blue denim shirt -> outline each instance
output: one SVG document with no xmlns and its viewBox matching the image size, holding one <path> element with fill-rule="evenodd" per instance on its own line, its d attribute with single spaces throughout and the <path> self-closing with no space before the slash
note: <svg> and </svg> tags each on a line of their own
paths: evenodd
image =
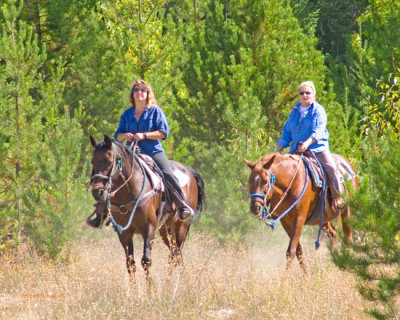
<svg viewBox="0 0 400 320">
<path fill-rule="evenodd" d="M 289 153 L 293 153 L 296 149 L 298 143 L 306 141 L 310 137 L 315 139 L 317 141 L 310 145 L 308 149 L 318 153 L 329 149 L 329 141 L 328 143 L 329 134 L 327 130 L 327 115 L 323 107 L 318 102 L 314 101 L 310 106 L 308 112 L 305 117 L 301 119 L 299 110 L 300 110 L 301 103 L 297 104 L 290 114 L 288 119 L 284 126 L 282 135 L 278 142 L 279 145 L 285 148 L 291 144 Z"/>
<path fill-rule="evenodd" d="M 160 131 L 164 133 L 166 138 L 169 134 L 169 129 L 166 117 L 161 108 L 157 106 L 151 106 L 150 108 L 146 108 L 138 121 L 135 115 L 135 108 L 132 107 L 124 111 L 120 118 L 120 120 L 118 128 L 113 137 L 116 139 L 117 135 L 121 133 L 132 133 L 132 134 L 156 131 Z M 138 145 L 141 150 L 141 152 L 151 156 L 157 153 L 164 151 L 160 140 L 154 140 L 146 139 L 138 142 Z"/>
</svg>

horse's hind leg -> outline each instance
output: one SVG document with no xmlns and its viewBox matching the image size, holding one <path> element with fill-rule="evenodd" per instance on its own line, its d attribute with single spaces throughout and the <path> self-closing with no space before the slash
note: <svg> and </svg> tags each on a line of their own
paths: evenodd
<svg viewBox="0 0 400 320">
<path fill-rule="evenodd" d="M 343 231 L 346 236 L 348 242 L 351 243 L 352 241 L 352 229 L 350 225 L 346 222 L 346 219 L 351 219 L 350 208 L 347 207 L 346 210 L 345 208 L 341 214 L 342 225 Z"/>
<path fill-rule="evenodd" d="M 190 228 L 190 225 L 180 221 L 175 222 L 174 231 L 174 238 L 173 255 L 173 259 L 175 263 L 175 265 L 180 265 L 183 261 L 182 255 L 182 251 L 183 245 L 186 239 L 188 232 Z"/>
<path fill-rule="evenodd" d="M 332 241 L 333 248 L 334 247 L 336 247 L 338 242 L 338 238 L 337 234 L 336 229 L 330 222 L 326 222 L 328 223 L 323 224 L 322 229 Z"/>
<path fill-rule="evenodd" d="M 169 249 L 169 254 L 168 263 L 170 266 L 173 260 L 173 255 L 174 251 L 173 247 L 174 245 L 172 237 L 166 225 L 163 225 L 160 229 L 159 231 L 164 243 L 166 244 Z"/>
</svg>

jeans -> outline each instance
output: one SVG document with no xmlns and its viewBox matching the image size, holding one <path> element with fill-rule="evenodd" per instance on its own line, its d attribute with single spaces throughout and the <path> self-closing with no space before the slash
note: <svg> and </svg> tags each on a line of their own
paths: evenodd
<svg viewBox="0 0 400 320">
<path fill-rule="evenodd" d="M 171 165 L 164 152 L 155 153 L 152 157 L 155 162 L 162 172 L 166 180 L 175 190 L 171 190 L 172 192 L 171 193 L 178 208 L 185 206 L 185 205 L 187 201 L 185 196 L 180 186 L 179 185 L 178 181 L 174 174 L 173 174 Z M 176 199 L 176 196 L 178 196 L 178 199 Z"/>
<path fill-rule="evenodd" d="M 337 196 L 342 192 L 343 192 L 343 187 L 341 181 L 341 176 L 337 169 L 335 161 L 330 151 L 326 150 L 318 153 L 314 153 L 323 168 L 328 178 L 328 180 L 332 185 L 335 190 L 333 191 L 337 193 L 336 197 Z"/>
</svg>

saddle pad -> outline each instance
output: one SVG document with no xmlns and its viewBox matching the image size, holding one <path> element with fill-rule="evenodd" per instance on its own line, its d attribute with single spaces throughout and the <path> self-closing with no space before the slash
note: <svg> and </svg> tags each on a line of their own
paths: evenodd
<svg viewBox="0 0 400 320">
<path fill-rule="evenodd" d="M 153 185 L 154 186 L 158 186 L 158 183 L 162 184 L 161 185 L 162 191 L 164 191 L 164 183 L 161 183 L 162 179 L 159 174 L 155 172 L 154 164 L 154 160 L 149 156 L 148 155 L 140 154 L 139 160 L 146 165 L 144 165 L 145 168 L 151 178 Z M 183 172 L 179 169 L 173 166 L 172 167 L 172 171 L 175 176 L 177 179 L 180 187 L 183 187 L 188 184 L 189 180 L 189 177 Z"/>
<path fill-rule="evenodd" d="M 320 172 L 313 163 L 308 157 L 303 157 L 303 160 L 304 164 L 308 169 L 310 175 L 312 179 L 313 183 L 316 187 L 322 188 L 323 184 L 323 181 L 321 177 Z"/>
<path fill-rule="evenodd" d="M 313 183 L 316 187 L 322 188 L 323 182 L 320 170 L 317 166 L 316 161 L 308 157 L 304 156 L 303 159 L 303 163 L 305 167 L 307 167 L 310 176 Z M 300 155 L 296 153 L 294 154 L 289 154 L 285 155 L 288 156 L 292 159 L 298 162 L 300 159 Z"/>
<path fill-rule="evenodd" d="M 336 165 L 338 169 L 342 176 L 348 180 L 352 180 L 356 175 L 356 174 L 348 164 L 343 161 L 335 155 L 333 155 L 336 161 Z"/>
<path fill-rule="evenodd" d="M 189 181 L 189 177 L 183 172 L 177 168 L 173 167 L 172 170 L 179 183 L 179 185 L 181 188 L 185 186 Z"/>
<path fill-rule="evenodd" d="M 138 157 L 138 160 L 143 166 L 150 179 L 153 188 L 159 190 L 164 191 L 164 184 L 162 183 L 162 179 L 159 175 L 155 173 L 148 163 L 149 159 L 146 157 L 145 159 L 141 157 L 144 155 L 142 155 Z"/>
</svg>

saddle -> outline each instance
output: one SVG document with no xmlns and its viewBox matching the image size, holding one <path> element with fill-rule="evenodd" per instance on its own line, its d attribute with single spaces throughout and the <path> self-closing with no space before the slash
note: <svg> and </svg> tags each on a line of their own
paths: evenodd
<svg viewBox="0 0 400 320">
<path fill-rule="evenodd" d="M 322 211 L 328 201 L 329 194 L 328 193 L 329 187 L 329 183 L 324 184 L 328 187 L 322 190 L 323 184 L 323 180 L 327 179 L 325 174 L 322 173 L 321 169 L 311 153 L 305 152 L 303 155 L 303 161 L 304 165 L 308 170 L 309 175 L 313 185 L 321 189 L 318 203 L 314 211 L 311 215 L 306 221 L 305 224 L 308 225 L 315 223 L 316 220 L 319 219 Z M 341 175 L 340 180 L 343 184 L 345 180 L 349 180 L 353 179 L 356 175 L 352 168 L 340 158 L 336 154 L 332 154 L 336 164 L 336 166 Z M 297 161 L 300 159 L 300 154 L 295 154 L 288 155 Z"/>
<path fill-rule="evenodd" d="M 310 177 L 313 183 L 316 187 L 322 188 L 323 184 L 323 180 L 327 178 L 321 171 L 321 169 L 311 153 L 305 152 L 303 155 L 303 162 L 305 167 L 307 167 Z M 335 154 L 332 154 L 336 164 L 337 169 L 341 175 L 341 184 L 346 180 L 352 180 L 356 175 L 352 168 Z M 295 160 L 299 162 L 300 154 L 295 153 L 288 155 Z"/>
<path fill-rule="evenodd" d="M 168 183 L 164 181 L 162 173 L 154 161 L 150 156 L 140 153 L 139 153 L 137 158 L 140 164 L 143 168 L 151 186 L 151 190 L 144 194 L 137 205 L 139 207 L 156 194 L 160 194 L 161 201 L 157 216 L 158 217 L 157 228 L 161 227 L 172 212 L 172 201 L 168 193 Z M 134 200 L 124 205 L 117 205 L 111 204 L 111 212 L 117 212 L 121 214 L 127 214 L 131 211 L 137 201 Z M 95 209 L 87 219 L 88 220 L 96 214 L 100 215 L 102 219 L 101 218 L 100 229 L 102 225 L 107 211 L 107 207 L 105 203 L 95 203 Z M 189 182 L 189 177 L 182 172 L 177 167 L 172 166 L 172 172 L 176 177 L 180 186 L 183 187 Z M 110 225 L 110 220 L 107 220 L 106 226 Z"/>
<path fill-rule="evenodd" d="M 163 192 L 165 187 L 162 181 L 163 181 L 162 174 L 152 158 L 150 156 L 143 154 L 139 154 L 139 161 L 143 161 L 142 163 L 145 169 L 146 173 L 148 173 L 150 179 L 152 183 L 153 188 L 155 188 L 160 182 L 162 186 L 162 190 Z M 180 187 L 182 188 L 187 185 L 189 181 L 189 177 L 177 168 L 173 166 L 172 167 L 172 171 L 173 173 L 177 179 Z"/>
</svg>

